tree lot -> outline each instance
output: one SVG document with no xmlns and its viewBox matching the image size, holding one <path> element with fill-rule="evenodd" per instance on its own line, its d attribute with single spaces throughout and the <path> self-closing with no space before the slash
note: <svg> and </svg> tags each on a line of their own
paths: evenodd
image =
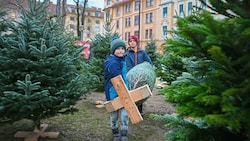
<svg viewBox="0 0 250 141">
<path fill-rule="evenodd" d="M 250 6 L 250 2 L 247 0 L 224 2 L 221 0 L 209 0 L 214 10 L 226 17 L 223 19 L 214 19 L 211 13 L 205 11 L 195 10 L 192 15 L 184 18 L 177 18 L 177 30 L 169 32 L 174 35 L 172 39 L 166 39 L 165 55 L 156 58 L 157 63 L 156 68 L 157 75 L 171 83 L 171 85 L 162 90 L 167 102 L 175 103 L 177 113 L 174 115 L 151 115 L 152 119 L 165 120 L 167 125 L 173 128 L 166 135 L 167 140 L 249 140 L 250 115 L 249 106 L 250 102 L 249 95 L 250 86 L 249 81 L 249 61 L 250 57 L 249 46 L 250 28 L 249 30 L 250 14 L 248 9 Z M 109 53 L 109 43 L 113 36 L 119 36 L 119 34 L 112 32 L 112 26 L 108 20 L 106 26 L 106 33 L 103 35 L 97 34 L 92 45 L 92 55 L 90 60 L 83 60 L 79 55 L 80 50 L 76 49 L 72 44 L 74 39 L 60 27 L 60 22 L 53 21 L 58 19 L 49 19 L 46 15 L 45 4 L 39 4 L 35 6 L 34 1 L 30 2 L 30 10 L 21 9 L 22 17 L 20 22 L 7 21 L 3 19 L 0 20 L 0 100 L 0 120 L 1 124 L 8 123 L 12 123 L 21 119 L 26 118 L 33 120 L 35 126 L 39 126 L 40 120 L 57 115 L 59 113 L 68 113 L 68 111 L 74 111 L 74 104 L 82 95 L 86 94 L 92 89 L 99 91 L 103 91 L 103 61 Z M 148 47 L 155 46 L 152 42 Z M 153 52 L 151 48 L 149 52 Z"/>
</svg>

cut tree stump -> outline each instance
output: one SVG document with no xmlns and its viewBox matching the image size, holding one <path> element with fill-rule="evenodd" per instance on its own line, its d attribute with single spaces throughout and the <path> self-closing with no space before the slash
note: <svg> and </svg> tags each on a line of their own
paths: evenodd
<svg viewBox="0 0 250 141">
<path fill-rule="evenodd" d="M 135 103 L 139 101 L 147 98 L 152 95 L 152 93 L 148 85 L 143 86 L 138 88 L 131 91 L 128 91 L 128 90 L 120 74 L 119 76 L 112 78 L 111 81 L 118 94 L 118 97 L 111 101 L 108 101 L 104 103 L 106 110 L 109 112 L 115 111 L 119 109 L 124 107 L 127 112 L 130 119 L 133 125 L 134 124 L 142 121 L 143 119 Z"/>
<path fill-rule="evenodd" d="M 40 130 L 36 129 L 35 128 L 33 132 L 31 131 L 18 131 L 14 136 L 18 138 L 24 138 L 24 141 L 38 141 L 39 136 L 40 137 L 45 138 L 58 138 L 59 134 L 59 132 L 45 132 L 46 128 L 47 130 L 48 124 L 41 124 L 41 128 Z"/>
</svg>

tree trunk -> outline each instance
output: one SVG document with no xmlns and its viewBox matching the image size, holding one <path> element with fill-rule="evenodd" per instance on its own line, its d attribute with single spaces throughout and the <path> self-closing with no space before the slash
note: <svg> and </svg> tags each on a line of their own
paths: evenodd
<svg viewBox="0 0 250 141">
<path fill-rule="evenodd" d="M 57 0 L 56 11 L 56 15 L 60 15 L 61 13 L 61 0 Z"/>
<path fill-rule="evenodd" d="M 82 19 L 81 24 L 83 27 L 84 28 L 85 16 L 85 10 L 88 0 L 84 0 L 84 6 L 82 10 L 83 10 L 82 13 Z M 83 30 L 81 34 L 81 40 L 83 40 L 83 31 L 85 30 Z"/>
<path fill-rule="evenodd" d="M 62 21 L 62 25 L 64 28 L 66 17 L 66 10 L 67 4 L 67 0 L 63 0 L 62 11 L 62 19 L 61 23 Z"/>
</svg>

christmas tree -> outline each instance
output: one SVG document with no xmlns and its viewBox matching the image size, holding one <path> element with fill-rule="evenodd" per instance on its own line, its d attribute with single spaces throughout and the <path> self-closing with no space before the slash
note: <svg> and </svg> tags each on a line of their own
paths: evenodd
<svg viewBox="0 0 250 141">
<path fill-rule="evenodd" d="M 96 34 L 93 40 L 93 42 L 91 46 L 92 47 L 91 51 L 92 55 L 90 60 L 88 62 L 89 66 L 88 71 L 92 72 L 93 75 L 98 76 L 98 79 L 94 82 L 93 89 L 97 90 L 95 91 L 103 92 L 104 90 L 104 78 L 103 74 L 104 70 L 104 65 L 103 67 L 104 62 L 108 55 L 110 55 L 110 44 L 113 37 L 119 37 L 119 35 L 117 32 L 113 32 L 113 27 L 109 21 L 110 20 L 106 20 L 106 22 L 104 26 L 105 33 L 103 34 Z"/>
<path fill-rule="evenodd" d="M 246 141 L 250 139 L 250 121 L 246 118 L 250 116 L 250 99 L 249 95 L 250 91 L 249 73 L 250 65 L 249 66 L 250 52 L 249 44 L 250 32 L 249 27 L 250 23 L 249 8 L 250 4 L 248 0 L 236 1 L 228 1 L 210 0 L 211 8 L 215 11 L 225 16 L 223 19 L 215 19 L 212 14 L 206 11 L 196 11 L 193 15 L 183 18 L 178 18 L 176 36 L 172 39 L 167 40 L 167 48 L 173 55 L 182 57 L 183 66 L 186 70 L 168 87 L 163 90 L 166 97 L 166 101 L 171 102 L 176 104 L 177 115 L 153 116 L 154 118 L 169 121 L 168 125 L 173 127 L 171 131 L 167 133 L 167 140 L 219 140 L 237 140 Z"/>
<path fill-rule="evenodd" d="M 74 105 L 82 95 L 87 93 L 90 89 L 84 85 L 90 83 L 87 76 L 84 76 L 79 73 L 79 60 L 81 57 L 78 50 L 72 48 L 72 40 L 70 34 L 65 33 L 58 19 L 48 17 L 47 9 L 48 1 L 41 3 L 34 0 L 28 1 L 29 7 L 23 7 L 20 2 L 17 6 L 20 8 L 20 20 L 7 23 L 8 32 L 1 32 L 2 36 L 0 38 L 0 86 L 0 123 L 11 123 L 25 118 L 30 119 L 34 122 L 34 126 L 39 127 L 42 119 L 54 116 L 60 113 L 67 113 L 75 111 Z"/>
</svg>

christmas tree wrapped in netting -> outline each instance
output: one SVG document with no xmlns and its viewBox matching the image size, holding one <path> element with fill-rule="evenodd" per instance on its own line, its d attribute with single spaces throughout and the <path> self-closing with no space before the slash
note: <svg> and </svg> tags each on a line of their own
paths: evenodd
<svg viewBox="0 0 250 141">
<path fill-rule="evenodd" d="M 142 86 L 147 85 L 149 86 L 151 91 L 153 90 L 155 84 L 156 78 L 155 72 L 153 67 L 150 63 L 146 62 L 144 62 L 142 63 L 137 65 L 130 70 L 127 74 L 128 82 L 129 82 L 130 90 L 132 90 Z"/>
</svg>

